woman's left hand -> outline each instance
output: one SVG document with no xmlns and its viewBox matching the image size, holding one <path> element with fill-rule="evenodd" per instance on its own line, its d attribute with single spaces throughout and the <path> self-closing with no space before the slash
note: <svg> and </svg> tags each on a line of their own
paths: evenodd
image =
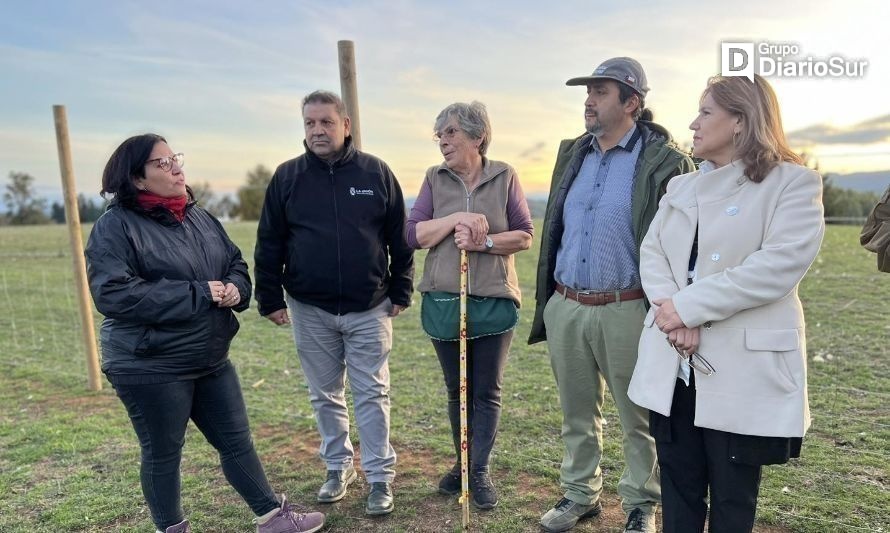
<svg viewBox="0 0 890 533">
<path fill-rule="evenodd" d="M 223 298 L 219 303 L 219 307 L 232 307 L 240 303 L 241 296 L 239 291 L 236 286 L 232 283 L 227 283 L 225 286 L 225 290 Z"/>
<path fill-rule="evenodd" d="M 470 251 L 481 251 L 485 248 L 483 243 L 481 246 L 476 244 L 473 239 L 471 229 L 467 226 L 459 223 L 456 227 L 454 234 L 454 240 L 458 249 Z"/>
<path fill-rule="evenodd" d="M 663 333 L 669 333 L 676 329 L 686 327 L 686 325 L 682 320 L 676 310 L 670 298 L 656 299 L 651 303 L 658 307 L 655 311 L 655 324 Z"/>
<path fill-rule="evenodd" d="M 691 328 L 680 327 L 670 332 L 667 336 L 667 342 L 672 346 L 682 355 L 687 356 L 693 353 L 697 352 L 700 340 L 700 330 L 698 327 L 689 329 Z"/>
</svg>

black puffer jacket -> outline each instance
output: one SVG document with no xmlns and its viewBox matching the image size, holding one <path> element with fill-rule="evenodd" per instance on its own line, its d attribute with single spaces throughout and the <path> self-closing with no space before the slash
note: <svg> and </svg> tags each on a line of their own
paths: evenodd
<svg viewBox="0 0 890 533">
<path fill-rule="evenodd" d="M 212 372 L 226 363 L 229 344 L 240 327 L 232 311 L 243 311 L 249 307 L 251 284 L 247 266 L 238 249 L 215 218 L 195 204 L 188 205 L 185 219 L 180 224 L 167 209 L 158 207 L 148 212 L 113 204 L 94 225 L 85 251 L 90 288 L 96 307 L 105 317 L 101 327 L 102 369 L 113 383 L 171 380 Z M 237 307 L 222 308 L 213 303 L 208 284 L 213 279 L 238 286 L 241 298 Z"/>
</svg>

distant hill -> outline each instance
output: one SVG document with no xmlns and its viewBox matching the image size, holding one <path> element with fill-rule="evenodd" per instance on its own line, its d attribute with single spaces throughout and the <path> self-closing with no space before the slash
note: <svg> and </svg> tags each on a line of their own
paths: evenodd
<svg viewBox="0 0 890 533">
<path fill-rule="evenodd" d="M 545 213 L 547 201 L 547 193 L 533 193 L 526 196 L 532 218 L 543 218 Z M 409 212 L 416 200 L 416 196 L 407 196 L 405 199 L 406 208 Z"/>
<path fill-rule="evenodd" d="M 839 188 L 848 189 L 863 192 L 874 192 L 880 195 L 890 184 L 890 170 L 883 171 L 863 172 L 847 174 L 830 174 L 830 183 Z"/>
<path fill-rule="evenodd" d="M 544 218 L 547 205 L 547 196 L 528 195 L 527 200 L 532 218 Z"/>
<path fill-rule="evenodd" d="M 543 218 L 545 213 L 547 201 L 547 193 L 532 193 L 527 195 L 527 200 L 532 218 Z M 416 200 L 416 196 L 407 196 L 405 199 L 406 208 L 409 212 Z"/>
</svg>

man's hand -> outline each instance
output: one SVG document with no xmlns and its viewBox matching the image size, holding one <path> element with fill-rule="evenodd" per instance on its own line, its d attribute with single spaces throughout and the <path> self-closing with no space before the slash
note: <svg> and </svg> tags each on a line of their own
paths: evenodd
<svg viewBox="0 0 890 533">
<path fill-rule="evenodd" d="M 392 304 L 391 311 L 390 309 L 389 316 L 395 318 L 396 317 L 407 307 L 400 305 L 396 304 Z"/>
<path fill-rule="evenodd" d="M 290 324 L 291 322 L 289 318 L 287 309 L 284 308 L 265 315 L 265 317 L 277 325 L 282 326 Z"/>
<path fill-rule="evenodd" d="M 669 333 L 676 329 L 686 327 L 686 325 L 682 320 L 677 312 L 671 299 L 670 298 L 658 299 L 653 301 L 653 304 L 658 307 L 655 312 L 655 324 L 663 333 Z"/>
</svg>

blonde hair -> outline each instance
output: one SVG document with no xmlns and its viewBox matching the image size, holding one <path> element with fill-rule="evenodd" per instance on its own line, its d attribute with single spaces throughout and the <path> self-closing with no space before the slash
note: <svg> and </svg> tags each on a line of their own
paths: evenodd
<svg viewBox="0 0 890 533">
<path fill-rule="evenodd" d="M 792 151 L 789 147 L 783 130 L 779 106 L 775 92 L 765 79 L 755 74 L 753 84 L 749 79 L 739 76 L 714 76 L 708 80 L 708 85 L 702 95 L 702 101 L 709 93 L 716 104 L 741 119 L 740 123 L 741 129 L 733 138 L 737 158 L 746 165 L 746 176 L 753 182 L 761 182 L 771 170 L 781 162 L 803 163 L 801 156 Z"/>
</svg>

